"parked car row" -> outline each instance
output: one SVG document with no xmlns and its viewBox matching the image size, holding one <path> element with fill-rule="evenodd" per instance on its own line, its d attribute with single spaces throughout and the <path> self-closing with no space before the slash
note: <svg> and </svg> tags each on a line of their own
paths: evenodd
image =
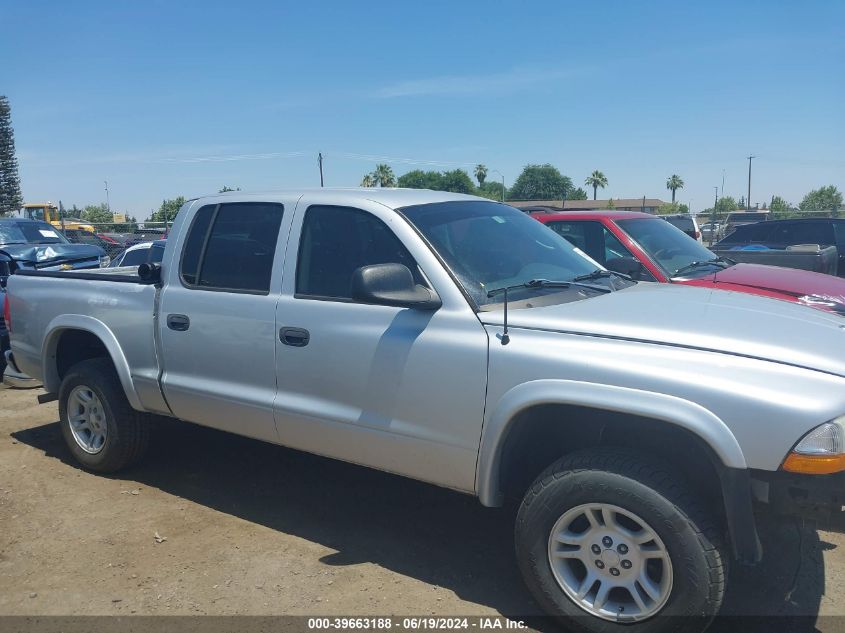
<svg viewBox="0 0 845 633">
<path fill-rule="evenodd" d="M 0 218 L 0 295 L 4 295 L 9 276 L 18 270 L 62 270 L 93 269 L 108 266 L 111 260 L 103 249 L 93 244 L 73 244 L 59 229 L 46 222 L 18 217 Z M 29 386 L 33 381 L 16 367 L 10 349 L 8 332 L 5 319 L 0 316 L 0 374 L 5 382 L 14 386 Z"/>
<path fill-rule="evenodd" d="M 664 219 L 636 212 L 526 214 L 503 204 L 457 193 L 387 189 L 298 190 L 267 195 L 231 193 L 190 200 L 179 212 L 170 239 L 126 252 L 121 262 L 144 260 L 136 271 L 123 266 L 93 272 L 19 269 L 9 279 L 4 308 L 15 359 L 22 370 L 44 382 L 42 401 L 57 400 L 62 433 L 72 456 L 88 471 L 111 473 L 136 463 L 148 448 L 153 416 L 175 418 L 384 470 L 476 496 L 485 507 L 520 501 L 515 530 L 516 561 L 537 603 L 566 626 L 599 633 L 620 624 L 632 631 L 674 631 L 681 619 L 686 630 L 705 627 L 722 605 L 732 562 L 754 566 L 764 555 L 756 528 L 768 511 L 804 518 L 841 512 L 845 495 L 845 368 L 841 301 L 815 302 L 841 292 L 842 279 L 798 271 L 737 264 L 710 251 Z"/>
<path fill-rule="evenodd" d="M 762 252 L 773 251 L 770 255 L 780 254 L 785 258 L 792 248 L 799 246 L 814 248 L 818 252 L 827 247 L 833 247 L 837 250 L 832 257 L 833 264 L 828 272 L 845 277 L 845 219 L 833 218 L 805 218 L 799 219 L 777 220 L 744 224 L 737 227 L 713 247 L 720 252 L 730 251 L 740 256 L 748 252 Z"/>
<path fill-rule="evenodd" d="M 66 229 L 62 232 L 70 242 L 92 244 L 99 246 L 113 259 L 126 249 L 134 245 L 166 238 L 167 232 L 165 228 L 147 228 L 128 233 L 98 233 L 77 229 Z"/>
<path fill-rule="evenodd" d="M 669 222 L 664 222 L 662 217 L 638 212 L 612 211 L 593 212 L 565 212 L 532 216 L 561 235 L 606 268 L 629 275 L 637 280 L 708 287 L 760 295 L 799 303 L 816 308 L 845 315 L 845 280 L 830 275 L 771 266 L 739 263 L 711 251 Z"/>
<path fill-rule="evenodd" d="M 150 242 L 141 242 L 128 247 L 111 262 L 111 267 L 115 267 L 138 266 L 145 263 L 161 263 L 164 250 L 166 244 L 166 240 L 157 240 Z"/>
</svg>

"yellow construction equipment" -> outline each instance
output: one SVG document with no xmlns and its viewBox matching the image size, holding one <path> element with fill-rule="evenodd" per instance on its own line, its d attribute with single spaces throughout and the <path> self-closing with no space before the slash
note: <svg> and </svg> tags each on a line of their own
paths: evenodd
<svg viewBox="0 0 845 633">
<path fill-rule="evenodd" d="M 95 227 L 76 218 L 61 218 L 58 207 L 49 201 L 45 203 L 30 203 L 24 204 L 21 210 L 21 216 L 30 219 L 43 221 L 52 225 L 61 230 L 67 229 L 84 230 L 96 233 Z"/>
</svg>

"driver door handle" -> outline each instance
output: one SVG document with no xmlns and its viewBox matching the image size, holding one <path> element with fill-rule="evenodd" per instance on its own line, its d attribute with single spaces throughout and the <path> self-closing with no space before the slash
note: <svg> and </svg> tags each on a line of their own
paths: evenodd
<svg viewBox="0 0 845 633">
<path fill-rule="evenodd" d="M 304 347 L 310 342 L 310 334 L 307 329 L 291 327 L 282 327 L 279 332 L 279 337 L 281 342 L 286 345 L 297 347 Z"/>
</svg>

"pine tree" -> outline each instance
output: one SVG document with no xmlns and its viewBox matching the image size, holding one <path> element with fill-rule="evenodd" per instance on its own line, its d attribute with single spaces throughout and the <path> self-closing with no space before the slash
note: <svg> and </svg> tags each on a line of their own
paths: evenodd
<svg viewBox="0 0 845 633">
<path fill-rule="evenodd" d="M 0 95 L 0 216 L 16 211 L 22 206 L 23 202 L 21 194 L 17 160 L 15 154 L 14 135 L 11 123 L 10 108 L 8 100 L 5 96 Z"/>
</svg>

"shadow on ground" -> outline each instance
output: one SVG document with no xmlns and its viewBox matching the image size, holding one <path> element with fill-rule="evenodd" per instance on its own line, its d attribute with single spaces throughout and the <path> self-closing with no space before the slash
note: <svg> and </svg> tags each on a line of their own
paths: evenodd
<svg viewBox="0 0 845 633">
<path fill-rule="evenodd" d="M 406 576 L 454 591 L 461 599 L 488 606 L 509 617 L 524 617 L 539 613 L 521 581 L 513 553 L 512 536 L 515 508 L 484 509 L 474 498 L 392 475 L 188 424 L 163 422 L 168 440 L 155 442 L 143 464 L 115 478 L 130 479 L 222 512 L 338 550 L 320 561 L 334 567 L 369 561 Z M 812 630 L 824 590 L 823 550 L 833 546 L 822 542 L 813 526 L 792 522 L 763 522 L 760 534 L 767 554 L 761 567 L 732 569 L 730 590 L 722 611 L 726 618 L 716 621 L 710 631 L 742 631 Z M 64 445 L 57 422 L 13 433 L 13 437 L 77 469 Z M 532 623 L 545 629 L 550 627 L 532 618 Z"/>
</svg>

